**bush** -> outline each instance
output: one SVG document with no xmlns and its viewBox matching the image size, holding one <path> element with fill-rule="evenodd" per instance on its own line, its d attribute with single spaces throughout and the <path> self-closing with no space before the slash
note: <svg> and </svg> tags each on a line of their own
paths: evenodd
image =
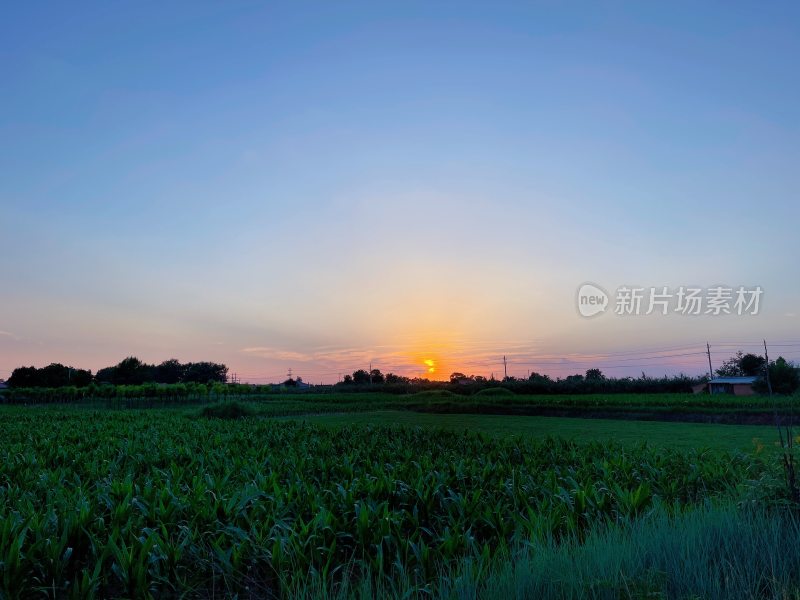
<svg viewBox="0 0 800 600">
<path fill-rule="evenodd" d="M 207 418 L 232 419 L 238 419 L 253 416 L 255 413 L 251 408 L 238 402 L 225 402 L 216 404 L 203 408 L 201 412 L 201 416 Z"/>
<path fill-rule="evenodd" d="M 426 391 L 408 395 L 407 397 L 412 400 L 427 403 L 433 402 L 438 403 L 450 401 L 463 402 L 466 398 L 459 394 L 455 394 L 448 390 L 426 390 Z"/>
<path fill-rule="evenodd" d="M 496 387 L 492 388 L 486 388 L 479 391 L 474 396 L 489 397 L 504 397 L 515 396 L 514 392 L 508 389 L 500 387 Z"/>
</svg>

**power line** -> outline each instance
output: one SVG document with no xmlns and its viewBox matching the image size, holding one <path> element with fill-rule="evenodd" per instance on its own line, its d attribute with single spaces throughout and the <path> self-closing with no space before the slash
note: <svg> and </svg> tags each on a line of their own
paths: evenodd
<svg viewBox="0 0 800 600">
<path fill-rule="evenodd" d="M 675 357 L 680 357 L 702 355 L 706 354 L 706 352 L 698 352 L 675 354 L 644 357 L 624 358 L 618 359 L 618 362 L 645 360 L 656 360 Z M 586 364 L 596 362 L 598 361 L 594 359 L 587 359 L 578 361 L 572 360 L 559 362 L 547 363 L 540 362 L 532 363 L 519 363 L 515 362 L 511 364 L 524 366 L 529 364 L 533 365 L 550 364 L 554 365 L 563 364 L 565 365 L 570 364 Z"/>
</svg>

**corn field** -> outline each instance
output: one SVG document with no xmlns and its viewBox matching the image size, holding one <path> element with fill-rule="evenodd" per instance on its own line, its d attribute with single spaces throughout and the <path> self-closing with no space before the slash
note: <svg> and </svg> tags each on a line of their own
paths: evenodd
<svg viewBox="0 0 800 600">
<path fill-rule="evenodd" d="M 631 450 L 612 444 L 566 442 L 555 439 L 491 439 L 477 434 L 395 427 L 322 428 L 298 422 L 253 418 L 235 420 L 207 419 L 185 411 L 124 411 L 55 408 L 0 410 L 0 597 L 52 597 L 56 598 L 209 596 L 280 597 L 311 576 L 334 588 L 346 580 L 388 581 L 402 576 L 424 591 L 446 567 L 469 556 L 481 562 L 541 539 L 579 538 L 598 524 L 626 524 L 656 508 L 674 512 L 718 498 L 734 497 L 742 485 L 766 472 L 758 457 L 737 454 L 668 451 L 644 446 Z"/>
</svg>

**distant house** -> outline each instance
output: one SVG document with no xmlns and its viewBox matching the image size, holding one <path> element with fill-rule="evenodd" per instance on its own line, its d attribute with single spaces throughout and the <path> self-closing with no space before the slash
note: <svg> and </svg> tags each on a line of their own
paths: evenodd
<svg viewBox="0 0 800 600">
<path fill-rule="evenodd" d="M 4 380 L 0 379 L 0 390 L 6 389 L 9 387 L 7 383 Z"/>
<path fill-rule="evenodd" d="M 744 377 L 719 377 L 709 380 L 710 392 L 713 394 L 725 393 L 740 396 L 752 395 L 755 393 L 752 386 L 758 377 L 753 376 L 748 376 Z"/>
</svg>

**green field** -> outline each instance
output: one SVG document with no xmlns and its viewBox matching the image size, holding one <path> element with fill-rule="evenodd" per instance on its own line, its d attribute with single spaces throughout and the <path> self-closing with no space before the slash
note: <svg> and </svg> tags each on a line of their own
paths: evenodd
<svg viewBox="0 0 800 600">
<path fill-rule="evenodd" d="M 577 442 L 594 441 L 611 441 L 630 446 L 645 443 L 664 448 L 688 449 L 738 450 L 746 452 L 755 452 L 776 447 L 778 436 L 775 428 L 767 426 L 747 426 L 604 419 L 592 419 L 474 414 L 435 414 L 404 411 L 374 411 L 354 413 L 306 415 L 292 418 L 326 426 L 367 425 L 401 425 L 473 431 L 495 436 L 521 436 L 539 439 L 554 436 Z"/>
<path fill-rule="evenodd" d="M 0 598 L 37 597 L 232 597 L 249 598 L 354 596 L 497 597 L 681 597 L 736 598 L 792 596 L 800 589 L 799 523 L 783 507 L 786 495 L 776 455 L 769 451 L 774 435 L 772 428 L 651 422 L 373 410 L 388 399 L 360 395 L 360 412 L 321 413 L 316 403 L 289 398 L 252 402 L 239 407 L 118 410 L 65 407 L 0 407 Z M 309 415 L 273 417 L 296 411 L 301 402 Z M 665 546 L 674 547 L 673 560 L 663 558 Z M 227 416 L 248 415 L 243 418 L 208 418 L 203 413 Z"/>
<path fill-rule="evenodd" d="M 145 384 L 128 386 L 107 386 L 87 388 L 37 388 L 8 390 L 0 395 L 0 403 L 27 405 L 82 405 L 115 409 L 128 408 L 162 408 L 198 405 L 233 400 L 260 403 L 269 414 L 300 414 L 308 412 L 332 412 L 395 409 L 449 413 L 480 413 L 503 412 L 523 414 L 527 411 L 546 410 L 669 413 L 770 413 L 774 409 L 783 412 L 790 412 L 798 399 L 792 396 L 742 396 L 677 393 L 517 394 L 505 388 L 488 388 L 472 395 L 455 393 L 445 389 L 432 390 L 415 393 L 389 393 L 385 391 L 331 391 L 324 393 L 309 391 L 290 392 L 280 391 L 267 392 L 264 387 L 237 385 L 194 386 Z"/>
</svg>

